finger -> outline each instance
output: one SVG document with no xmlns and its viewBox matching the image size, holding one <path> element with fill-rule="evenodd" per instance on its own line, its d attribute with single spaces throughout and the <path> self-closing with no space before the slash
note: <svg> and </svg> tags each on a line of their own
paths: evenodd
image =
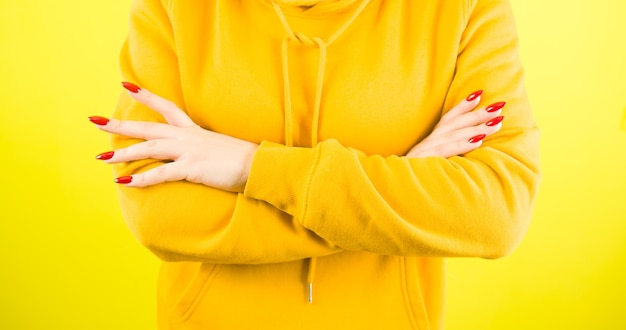
<svg viewBox="0 0 626 330">
<path fill-rule="evenodd" d="M 179 127 L 191 127 L 196 125 L 190 117 L 173 102 L 157 95 L 144 88 L 141 88 L 131 83 L 123 82 L 122 85 L 130 92 L 129 94 L 136 100 L 162 115 L 169 124 Z"/>
<path fill-rule="evenodd" d="M 95 157 L 102 160 L 108 164 L 112 164 L 146 159 L 167 160 L 175 160 L 179 158 L 181 154 L 181 151 L 176 141 L 169 139 L 156 139 L 135 144 L 128 147 L 104 153 Z"/>
<path fill-rule="evenodd" d="M 467 153 L 481 146 L 482 142 L 481 136 L 477 136 L 474 142 L 470 142 L 469 140 L 463 141 L 457 141 L 452 143 L 437 145 L 432 147 L 428 149 L 423 150 L 416 158 L 422 158 L 432 156 L 437 156 L 441 157 L 448 158 L 455 156 L 459 156 Z"/>
<path fill-rule="evenodd" d="M 485 123 L 475 126 L 465 128 L 444 134 L 437 137 L 421 143 L 414 149 L 407 153 L 407 157 L 412 158 L 417 158 L 431 156 L 439 156 L 448 158 L 452 156 L 461 155 L 477 148 L 482 145 L 482 140 L 488 136 L 494 134 L 500 130 L 502 126 L 503 116 L 499 116 L 491 119 Z"/>
<path fill-rule="evenodd" d="M 481 97 L 483 90 L 479 90 L 471 94 L 458 104 L 443 115 L 439 123 L 444 123 L 450 120 L 466 113 L 474 109 L 480 103 Z"/>
<path fill-rule="evenodd" d="M 449 122 L 445 124 L 445 128 L 442 126 L 442 132 L 448 132 L 453 131 L 467 127 L 479 125 L 501 114 L 503 105 L 502 106 L 496 107 L 490 106 L 466 113 L 459 116 L 455 118 Z"/>
<path fill-rule="evenodd" d="M 494 121 L 492 125 L 488 125 L 484 123 L 474 126 L 461 128 L 451 132 L 442 135 L 436 139 L 426 142 L 426 145 L 433 144 L 431 145 L 446 144 L 449 142 L 456 143 L 454 142 L 464 141 L 468 140 L 475 136 L 484 135 L 486 137 L 491 135 L 495 133 L 501 129 L 503 116 L 498 122 Z"/>
<path fill-rule="evenodd" d="M 474 111 L 463 113 L 459 113 L 455 118 L 450 118 L 445 122 L 440 123 L 430 136 L 437 136 L 461 129 L 465 127 L 475 126 L 485 122 L 501 114 L 503 106 L 507 103 L 503 102 L 498 102 Z"/>
<path fill-rule="evenodd" d="M 168 124 L 151 122 L 121 120 L 113 119 L 109 119 L 106 124 L 101 125 L 97 125 L 98 128 L 109 133 L 147 140 L 158 139 L 175 138 L 179 136 L 181 132 L 181 128 L 173 126 Z"/>
<path fill-rule="evenodd" d="M 131 176 L 122 177 L 115 179 L 116 183 L 122 184 L 127 187 L 133 187 L 138 188 L 150 186 L 164 182 L 181 181 L 186 179 L 185 173 L 177 163 L 171 162 L 172 163 L 167 163 L 142 173 L 138 173 Z"/>
<path fill-rule="evenodd" d="M 423 146 L 418 150 L 413 151 L 406 155 L 409 158 L 422 158 L 435 156 L 447 158 L 455 156 L 459 156 L 469 152 L 481 146 L 483 139 L 488 135 L 484 134 L 478 134 L 467 139 L 437 144 L 432 144 Z"/>
</svg>

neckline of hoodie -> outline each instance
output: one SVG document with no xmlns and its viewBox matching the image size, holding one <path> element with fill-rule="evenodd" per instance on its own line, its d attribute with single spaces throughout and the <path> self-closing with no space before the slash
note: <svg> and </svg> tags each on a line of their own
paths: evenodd
<svg viewBox="0 0 626 330">
<path fill-rule="evenodd" d="M 299 19 L 309 19 L 322 20 L 327 19 L 333 17 L 343 18 L 351 15 L 356 8 L 358 8 L 360 1 L 358 1 L 344 9 L 340 12 L 336 12 L 318 13 L 320 14 L 302 12 L 298 13 L 291 10 L 286 10 L 282 5 L 281 7 L 284 16 Z M 272 0 L 255 0 L 260 3 L 265 7 L 272 11 L 274 11 L 272 3 Z M 365 9 L 370 6 L 376 3 L 381 0 L 370 0 Z"/>
</svg>

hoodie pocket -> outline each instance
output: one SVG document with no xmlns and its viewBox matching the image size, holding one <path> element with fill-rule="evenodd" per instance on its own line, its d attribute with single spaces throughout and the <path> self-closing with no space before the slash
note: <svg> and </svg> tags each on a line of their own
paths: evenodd
<svg viewBox="0 0 626 330">
<path fill-rule="evenodd" d="M 173 323 L 181 323 L 186 321 L 195 311 L 197 307 L 209 289 L 220 268 L 220 264 L 208 264 L 206 263 L 201 265 L 196 274 L 191 280 L 181 295 L 177 303 L 173 307 L 171 311 L 171 319 Z"/>
</svg>

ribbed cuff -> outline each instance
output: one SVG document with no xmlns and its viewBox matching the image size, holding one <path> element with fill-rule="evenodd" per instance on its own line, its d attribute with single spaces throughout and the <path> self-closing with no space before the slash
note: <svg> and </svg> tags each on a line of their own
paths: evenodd
<svg viewBox="0 0 626 330">
<path fill-rule="evenodd" d="M 306 199 L 310 178 L 315 167 L 316 155 L 316 150 L 311 148 L 288 147 L 283 145 L 265 141 L 261 143 L 254 156 L 247 183 L 244 192 L 244 197 L 265 201 L 285 212 L 298 217 L 302 214 L 306 206 Z"/>
</svg>

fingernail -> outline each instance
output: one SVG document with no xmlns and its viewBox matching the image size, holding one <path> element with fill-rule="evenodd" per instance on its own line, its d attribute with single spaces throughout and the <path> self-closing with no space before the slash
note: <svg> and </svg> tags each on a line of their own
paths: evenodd
<svg viewBox="0 0 626 330">
<path fill-rule="evenodd" d="M 129 82 L 122 82 L 122 86 L 129 91 L 133 93 L 137 93 L 142 90 L 141 89 L 141 88 L 134 84 Z"/>
<path fill-rule="evenodd" d="M 503 108 L 506 104 L 506 102 L 499 102 L 492 104 L 487 107 L 486 110 L 488 112 L 494 112 L 499 110 Z"/>
<path fill-rule="evenodd" d="M 481 141 L 482 140 L 486 137 L 486 134 L 482 134 L 475 136 L 469 139 L 468 142 L 472 143 L 476 143 Z"/>
<path fill-rule="evenodd" d="M 109 151 L 100 154 L 95 157 L 96 159 L 101 160 L 107 160 L 111 159 L 114 155 L 114 151 Z"/>
<path fill-rule="evenodd" d="M 103 117 L 97 116 L 92 116 L 88 119 L 93 123 L 100 126 L 105 125 L 109 122 L 109 119 Z"/>
<path fill-rule="evenodd" d="M 116 182 L 114 183 L 123 184 L 127 184 L 132 182 L 132 176 L 121 176 L 123 177 L 119 177 L 114 180 Z"/>
<path fill-rule="evenodd" d="M 494 126 L 500 123 L 504 118 L 504 116 L 498 116 L 486 122 L 486 126 Z"/>
<path fill-rule="evenodd" d="M 469 95 L 465 100 L 469 102 L 472 101 L 479 97 L 483 92 L 483 90 L 478 90 Z"/>
</svg>

